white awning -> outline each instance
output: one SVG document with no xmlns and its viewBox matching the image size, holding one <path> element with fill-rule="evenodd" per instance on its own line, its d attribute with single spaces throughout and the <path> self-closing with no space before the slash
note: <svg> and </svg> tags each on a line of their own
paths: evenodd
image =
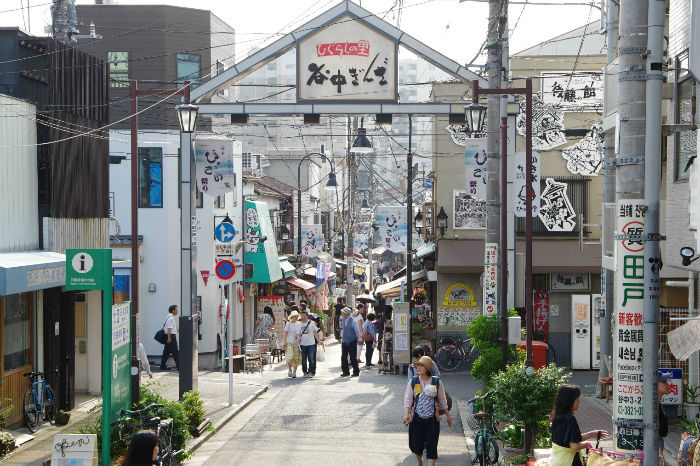
<svg viewBox="0 0 700 466">
<path fill-rule="evenodd" d="M 49 288 L 64 286 L 66 279 L 65 263 L 66 259 L 64 254 L 40 250 L 18 252 L 0 253 L 0 296 L 3 296 Z"/>
<path fill-rule="evenodd" d="M 398 279 L 378 286 L 373 293 L 381 293 L 383 297 L 399 296 L 401 285 L 406 283 L 406 277 L 402 277 Z M 427 270 L 422 270 L 412 274 L 413 282 L 412 280 L 413 287 L 427 281 Z"/>
</svg>

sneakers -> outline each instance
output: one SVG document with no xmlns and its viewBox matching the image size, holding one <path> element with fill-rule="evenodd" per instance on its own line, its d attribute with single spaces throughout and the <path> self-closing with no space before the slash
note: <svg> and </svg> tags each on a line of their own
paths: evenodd
<svg viewBox="0 0 700 466">
<path fill-rule="evenodd" d="M 348 377 L 351 375 L 348 373 L 341 373 L 340 377 Z"/>
<path fill-rule="evenodd" d="M 289 369 L 288 372 L 288 377 L 292 377 L 293 374 L 291 369 Z"/>
<path fill-rule="evenodd" d="M 297 377 L 296 373 L 293 373 L 292 376 L 292 378 L 296 378 Z"/>
<path fill-rule="evenodd" d="M 367 363 L 366 365 L 371 367 L 376 365 L 372 363 Z"/>
<path fill-rule="evenodd" d="M 357 377 L 361 374 L 357 373 L 354 373 L 350 376 L 353 377 Z"/>
<path fill-rule="evenodd" d="M 312 376 L 308 373 L 304 373 L 303 376 L 303 378 L 308 378 Z"/>
</svg>

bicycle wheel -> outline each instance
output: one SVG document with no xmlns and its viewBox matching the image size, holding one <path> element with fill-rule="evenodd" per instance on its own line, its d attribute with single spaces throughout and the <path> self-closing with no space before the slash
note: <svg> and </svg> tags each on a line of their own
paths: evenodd
<svg viewBox="0 0 700 466">
<path fill-rule="evenodd" d="M 468 375 L 471 374 L 471 371 L 474 363 L 479 356 L 479 352 L 476 347 L 472 346 L 470 346 L 467 352 L 466 361 L 466 370 Z"/>
<path fill-rule="evenodd" d="M 159 449 L 159 458 L 161 466 L 172 466 L 173 462 L 173 452 L 171 440 L 172 434 L 172 420 L 168 419 L 169 420 L 162 420 L 157 430 L 158 443 Z"/>
<path fill-rule="evenodd" d="M 487 443 L 485 450 L 485 456 L 487 461 L 489 465 L 497 465 L 499 456 L 499 451 L 497 443 L 495 439 L 492 436 Z"/>
<path fill-rule="evenodd" d="M 38 412 L 33 391 L 30 389 L 25 393 L 23 405 L 24 421 L 25 425 L 32 434 L 37 431 L 39 425 L 39 421 L 40 413 Z"/>
<path fill-rule="evenodd" d="M 55 421 L 56 411 L 57 413 L 56 404 L 56 400 L 52 389 L 48 384 L 45 385 L 44 398 L 44 419 L 48 420 L 51 425 L 54 425 Z"/>
<path fill-rule="evenodd" d="M 441 371 L 448 372 L 452 372 L 457 369 L 463 360 L 461 351 L 452 347 L 443 347 L 438 350 L 435 356 L 437 366 Z"/>
</svg>

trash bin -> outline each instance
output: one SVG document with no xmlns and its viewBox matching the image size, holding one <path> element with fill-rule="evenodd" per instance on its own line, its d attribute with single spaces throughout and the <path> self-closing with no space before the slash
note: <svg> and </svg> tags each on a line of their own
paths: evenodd
<svg viewBox="0 0 700 466">
<path fill-rule="evenodd" d="M 547 364 L 547 351 L 548 345 L 546 342 L 538 341 L 533 341 L 532 346 L 534 366 L 535 369 L 539 369 L 543 367 Z M 526 351 L 526 341 L 522 340 L 518 346 L 520 348 Z"/>
</svg>

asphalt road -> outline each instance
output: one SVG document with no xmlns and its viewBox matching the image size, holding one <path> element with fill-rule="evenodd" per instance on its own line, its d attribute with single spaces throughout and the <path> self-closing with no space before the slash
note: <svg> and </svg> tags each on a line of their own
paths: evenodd
<svg viewBox="0 0 700 466">
<path fill-rule="evenodd" d="M 403 396 L 407 381 L 406 375 L 378 375 L 376 368 L 362 370 L 358 378 L 340 378 L 340 346 L 331 338 L 327 348 L 327 360 L 318 364 L 317 377 L 310 379 L 288 378 L 286 364 L 278 364 L 262 375 L 250 375 L 251 380 L 268 384 L 270 389 L 244 410 L 199 448 L 186 464 L 191 466 L 228 464 L 247 465 L 322 465 L 333 464 L 356 465 L 412 465 L 417 463 L 409 449 L 407 428 L 402 424 Z M 438 464 L 465 466 L 468 458 L 462 421 L 455 403 L 452 412 L 453 425 L 450 429 L 442 417 Z M 470 398 L 476 390 L 477 384 L 467 374 L 448 374 L 442 377 L 447 389 L 456 401 Z"/>
</svg>

